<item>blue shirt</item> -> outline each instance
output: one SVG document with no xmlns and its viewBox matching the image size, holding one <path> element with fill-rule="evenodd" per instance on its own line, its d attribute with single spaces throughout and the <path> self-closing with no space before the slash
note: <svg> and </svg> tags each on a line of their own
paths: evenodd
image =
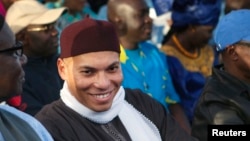
<svg viewBox="0 0 250 141">
<path fill-rule="evenodd" d="M 27 114 L 12 107 L 7 105 L 0 105 L 0 110 L 3 110 L 8 112 L 23 120 L 25 122 L 31 126 L 34 131 L 35 131 L 42 141 L 53 141 L 53 140 L 50 134 L 49 133 L 41 123 L 33 117 Z M 0 141 L 5 141 L 1 132 L 0 130 Z"/>
<path fill-rule="evenodd" d="M 175 90 L 173 86 L 171 77 L 169 73 L 168 68 L 166 61 L 166 56 L 155 46 L 147 42 L 142 42 L 144 43 L 140 43 L 138 48 L 134 50 L 129 50 L 125 49 L 127 60 L 121 63 L 123 73 L 124 77 L 123 86 L 129 88 L 140 88 L 143 92 L 148 94 L 157 100 L 164 105 L 167 110 L 168 104 L 174 103 L 178 103 L 180 100 L 178 95 Z"/>
</svg>

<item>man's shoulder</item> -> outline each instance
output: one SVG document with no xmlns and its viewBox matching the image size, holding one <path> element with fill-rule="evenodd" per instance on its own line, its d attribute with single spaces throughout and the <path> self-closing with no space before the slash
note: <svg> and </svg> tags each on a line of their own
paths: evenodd
<svg viewBox="0 0 250 141">
<path fill-rule="evenodd" d="M 52 117 L 56 118 L 55 115 L 57 112 L 54 111 L 59 111 L 61 109 L 66 108 L 66 106 L 64 107 L 65 104 L 63 103 L 61 99 L 60 99 L 58 100 L 57 100 L 51 103 L 44 106 L 43 107 L 35 116 L 38 120 L 40 120 L 44 118 L 54 118 Z"/>
<path fill-rule="evenodd" d="M 147 100 L 151 101 L 151 97 L 148 95 L 144 93 L 139 89 L 137 89 L 125 88 L 125 92 L 126 94 L 125 99 L 129 102 L 133 102 L 139 100 Z"/>
<path fill-rule="evenodd" d="M 42 140 L 44 140 L 49 141 L 53 139 L 41 123 L 32 116 L 17 109 L 13 107 L 6 105 L 0 105 L 0 108 L 1 118 L 5 118 L 6 119 L 4 123 L 6 125 L 0 125 L 3 126 L 10 127 L 9 130 L 13 129 L 13 127 L 16 129 L 11 131 L 13 131 L 12 135 L 18 138 L 18 134 L 15 133 L 22 133 L 24 138 L 31 138 L 29 139 L 35 138 L 39 138 Z M 23 130 L 24 128 L 25 130 L 25 131 Z"/>
<path fill-rule="evenodd" d="M 152 114 L 157 111 L 165 111 L 165 109 L 162 104 L 161 104 L 149 95 L 145 93 L 144 93 L 139 89 L 135 89 L 125 88 L 125 100 L 132 105 L 139 111 L 146 115 L 148 114 Z"/>
<path fill-rule="evenodd" d="M 165 60 L 166 56 L 157 46 L 152 43 L 145 41 L 146 42 L 142 42 L 138 45 L 140 46 L 142 51 L 143 51 L 146 56 L 150 54 L 152 56 L 153 56 L 154 59 L 159 57 L 161 61 L 162 60 L 166 61 Z"/>
<path fill-rule="evenodd" d="M 150 42 L 146 41 L 142 42 L 140 42 L 139 45 L 144 49 L 151 50 L 155 50 L 159 51 L 159 48 L 154 44 Z"/>
<path fill-rule="evenodd" d="M 33 126 L 34 124 L 34 128 L 36 126 L 40 126 L 40 125 L 39 121 L 32 116 L 28 114 L 13 107 L 6 105 L 1 105 L 0 107 L 1 113 L 5 115 L 7 117 L 11 117 L 15 119 L 19 119 L 24 122 L 28 124 Z"/>
<path fill-rule="evenodd" d="M 26 120 L 24 119 L 34 119 L 32 116 L 17 109 L 8 105 L 0 105 L 0 110 L 4 113 L 9 114 L 7 115 L 12 115 L 18 118 Z"/>
</svg>

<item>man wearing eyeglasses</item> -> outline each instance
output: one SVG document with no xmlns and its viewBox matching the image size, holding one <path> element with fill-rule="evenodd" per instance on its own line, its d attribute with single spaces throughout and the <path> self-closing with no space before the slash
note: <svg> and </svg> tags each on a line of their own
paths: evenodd
<svg viewBox="0 0 250 141">
<path fill-rule="evenodd" d="M 50 10 L 36 0 L 20 0 L 13 3 L 9 8 L 6 15 L 6 20 L 11 29 L 16 36 L 17 39 L 23 42 L 24 46 L 23 50 L 28 59 L 28 63 L 24 66 L 24 70 L 26 74 L 25 78 L 26 80 L 23 86 L 22 101 L 23 103 L 20 108 L 25 112 L 34 115 L 45 105 L 59 99 L 59 92 L 62 87 L 62 81 L 58 74 L 56 63 L 58 56 L 58 32 L 55 26 L 55 24 L 58 19 L 65 10 L 65 8 L 52 9 Z"/>
<path fill-rule="evenodd" d="M 224 126 L 224 130 L 221 135 L 222 136 L 227 127 L 230 131 L 235 131 L 233 136 L 238 136 L 239 138 L 235 137 L 235 139 L 241 140 L 241 141 L 246 139 L 249 140 L 249 135 L 244 137 L 240 138 L 240 136 L 236 131 L 246 132 L 243 125 L 250 124 L 250 52 L 250 10 L 239 10 L 233 11 L 223 17 L 219 22 L 215 30 L 214 35 L 214 40 L 217 47 L 217 51 L 221 53 L 223 65 L 218 66 L 213 69 L 212 76 L 208 80 L 198 103 L 195 111 L 194 118 L 192 126 L 192 134 L 200 140 L 202 141 L 206 141 L 210 134 L 210 138 L 212 131 L 208 130 L 208 125 L 212 125 L 216 128 L 214 134 L 220 126 L 214 126 L 217 125 L 228 125 L 228 126 Z M 231 126 L 233 125 L 240 125 L 241 129 L 234 128 L 240 126 Z M 244 126 L 249 129 L 249 126 Z M 219 138 L 223 140 L 223 137 Z M 227 136 L 226 134 L 223 135 Z"/>
<path fill-rule="evenodd" d="M 23 55 L 23 48 L 21 42 L 15 42 L 15 37 L 9 27 L 4 21 L 4 17 L 0 15 L 0 65 L 1 63 L 0 70 L 0 129 L 0 141 L 18 141 L 16 140 L 25 141 L 51 141 L 53 140 L 51 136 L 45 128 L 33 117 L 23 112 L 5 104 L 8 99 L 14 95 L 22 93 L 22 85 L 25 80 L 25 75 L 24 71 L 22 67 L 27 61 L 26 55 Z"/>
</svg>

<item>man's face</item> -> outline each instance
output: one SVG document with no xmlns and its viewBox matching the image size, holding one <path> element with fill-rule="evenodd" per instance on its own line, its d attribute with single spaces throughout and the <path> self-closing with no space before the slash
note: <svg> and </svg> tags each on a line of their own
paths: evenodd
<svg viewBox="0 0 250 141">
<path fill-rule="evenodd" d="M 196 47 L 203 47 L 208 44 L 208 43 L 212 36 L 212 34 L 214 27 L 209 25 L 197 25 L 199 26 L 195 26 L 194 32 L 191 33 L 193 34 L 192 37 L 194 39 L 196 40 L 191 40 Z"/>
<path fill-rule="evenodd" d="M 245 42 L 241 42 L 241 43 L 236 44 L 235 49 L 238 55 L 238 60 L 237 64 L 236 64 L 242 75 L 248 79 L 249 81 L 250 79 L 250 72 L 249 74 L 250 70 L 250 43 Z"/>
<path fill-rule="evenodd" d="M 58 59 L 58 67 L 60 75 L 67 83 L 70 91 L 80 103 L 93 110 L 99 112 L 108 110 L 111 106 L 114 98 L 116 94 L 119 89 L 123 78 L 119 60 L 119 54 L 115 52 L 109 51 L 102 51 L 98 52 L 88 53 L 64 59 Z"/>
<path fill-rule="evenodd" d="M 135 42 L 139 42 L 144 41 L 148 39 L 150 39 L 151 35 L 152 25 L 152 20 L 149 16 L 149 9 L 145 2 L 142 0 L 131 0 L 125 4 L 121 4 L 120 7 L 121 8 L 123 12 L 120 12 L 120 17 L 124 23 L 125 27 L 125 37 L 130 41 Z"/>
<path fill-rule="evenodd" d="M 56 28 L 54 23 L 50 24 L 42 25 L 29 25 L 26 30 L 26 33 L 28 37 L 28 41 L 29 53 L 25 52 L 29 56 L 30 53 L 34 56 L 48 56 L 53 54 L 57 52 L 58 50 L 58 32 Z"/>
<path fill-rule="evenodd" d="M 7 25 L 8 24 L 5 24 L 0 32 L 0 65 L 1 63 L 0 70 L 0 101 L 5 100 L 9 97 L 13 96 L 11 95 L 21 94 L 22 90 L 22 84 L 24 81 L 24 72 L 22 68 L 22 65 L 26 63 L 26 61 L 25 56 L 19 57 L 15 54 L 15 51 L 2 51 L 11 48 L 16 45 L 15 44 L 15 39 L 13 34 Z"/>
</svg>

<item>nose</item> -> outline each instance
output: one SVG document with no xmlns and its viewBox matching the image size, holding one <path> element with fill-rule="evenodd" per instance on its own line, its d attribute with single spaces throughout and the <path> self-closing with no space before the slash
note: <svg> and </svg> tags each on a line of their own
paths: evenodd
<svg viewBox="0 0 250 141">
<path fill-rule="evenodd" d="M 149 13 L 145 18 L 144 20 L 146 22 L 144 23 L 148 23 L 152 24 L 152 19 L 149 15 Z"/>
<path fill-rule="evenodd" d="M 22 66 L 26 64 L 28 60 L 26 55 L 24 53 L 19 59 L 22 65 Z"/>
<path fill-rule="evenodd" d="M 51 35 L 53 36 L 57 36 L 58 34 L 58 30 L 56 26 L 57 25 L 53 25 L 53 26 L 51 30 Z"/>
<path fill-rule="evenodd" d="M 102 73 L 98 73 L 95 78 L 93 85 L 97 88 L 101 89 L 105 89 L 109 87 L 110 85 L 110 81 L 107 75 L 103 72 Z"/>
</svg>

